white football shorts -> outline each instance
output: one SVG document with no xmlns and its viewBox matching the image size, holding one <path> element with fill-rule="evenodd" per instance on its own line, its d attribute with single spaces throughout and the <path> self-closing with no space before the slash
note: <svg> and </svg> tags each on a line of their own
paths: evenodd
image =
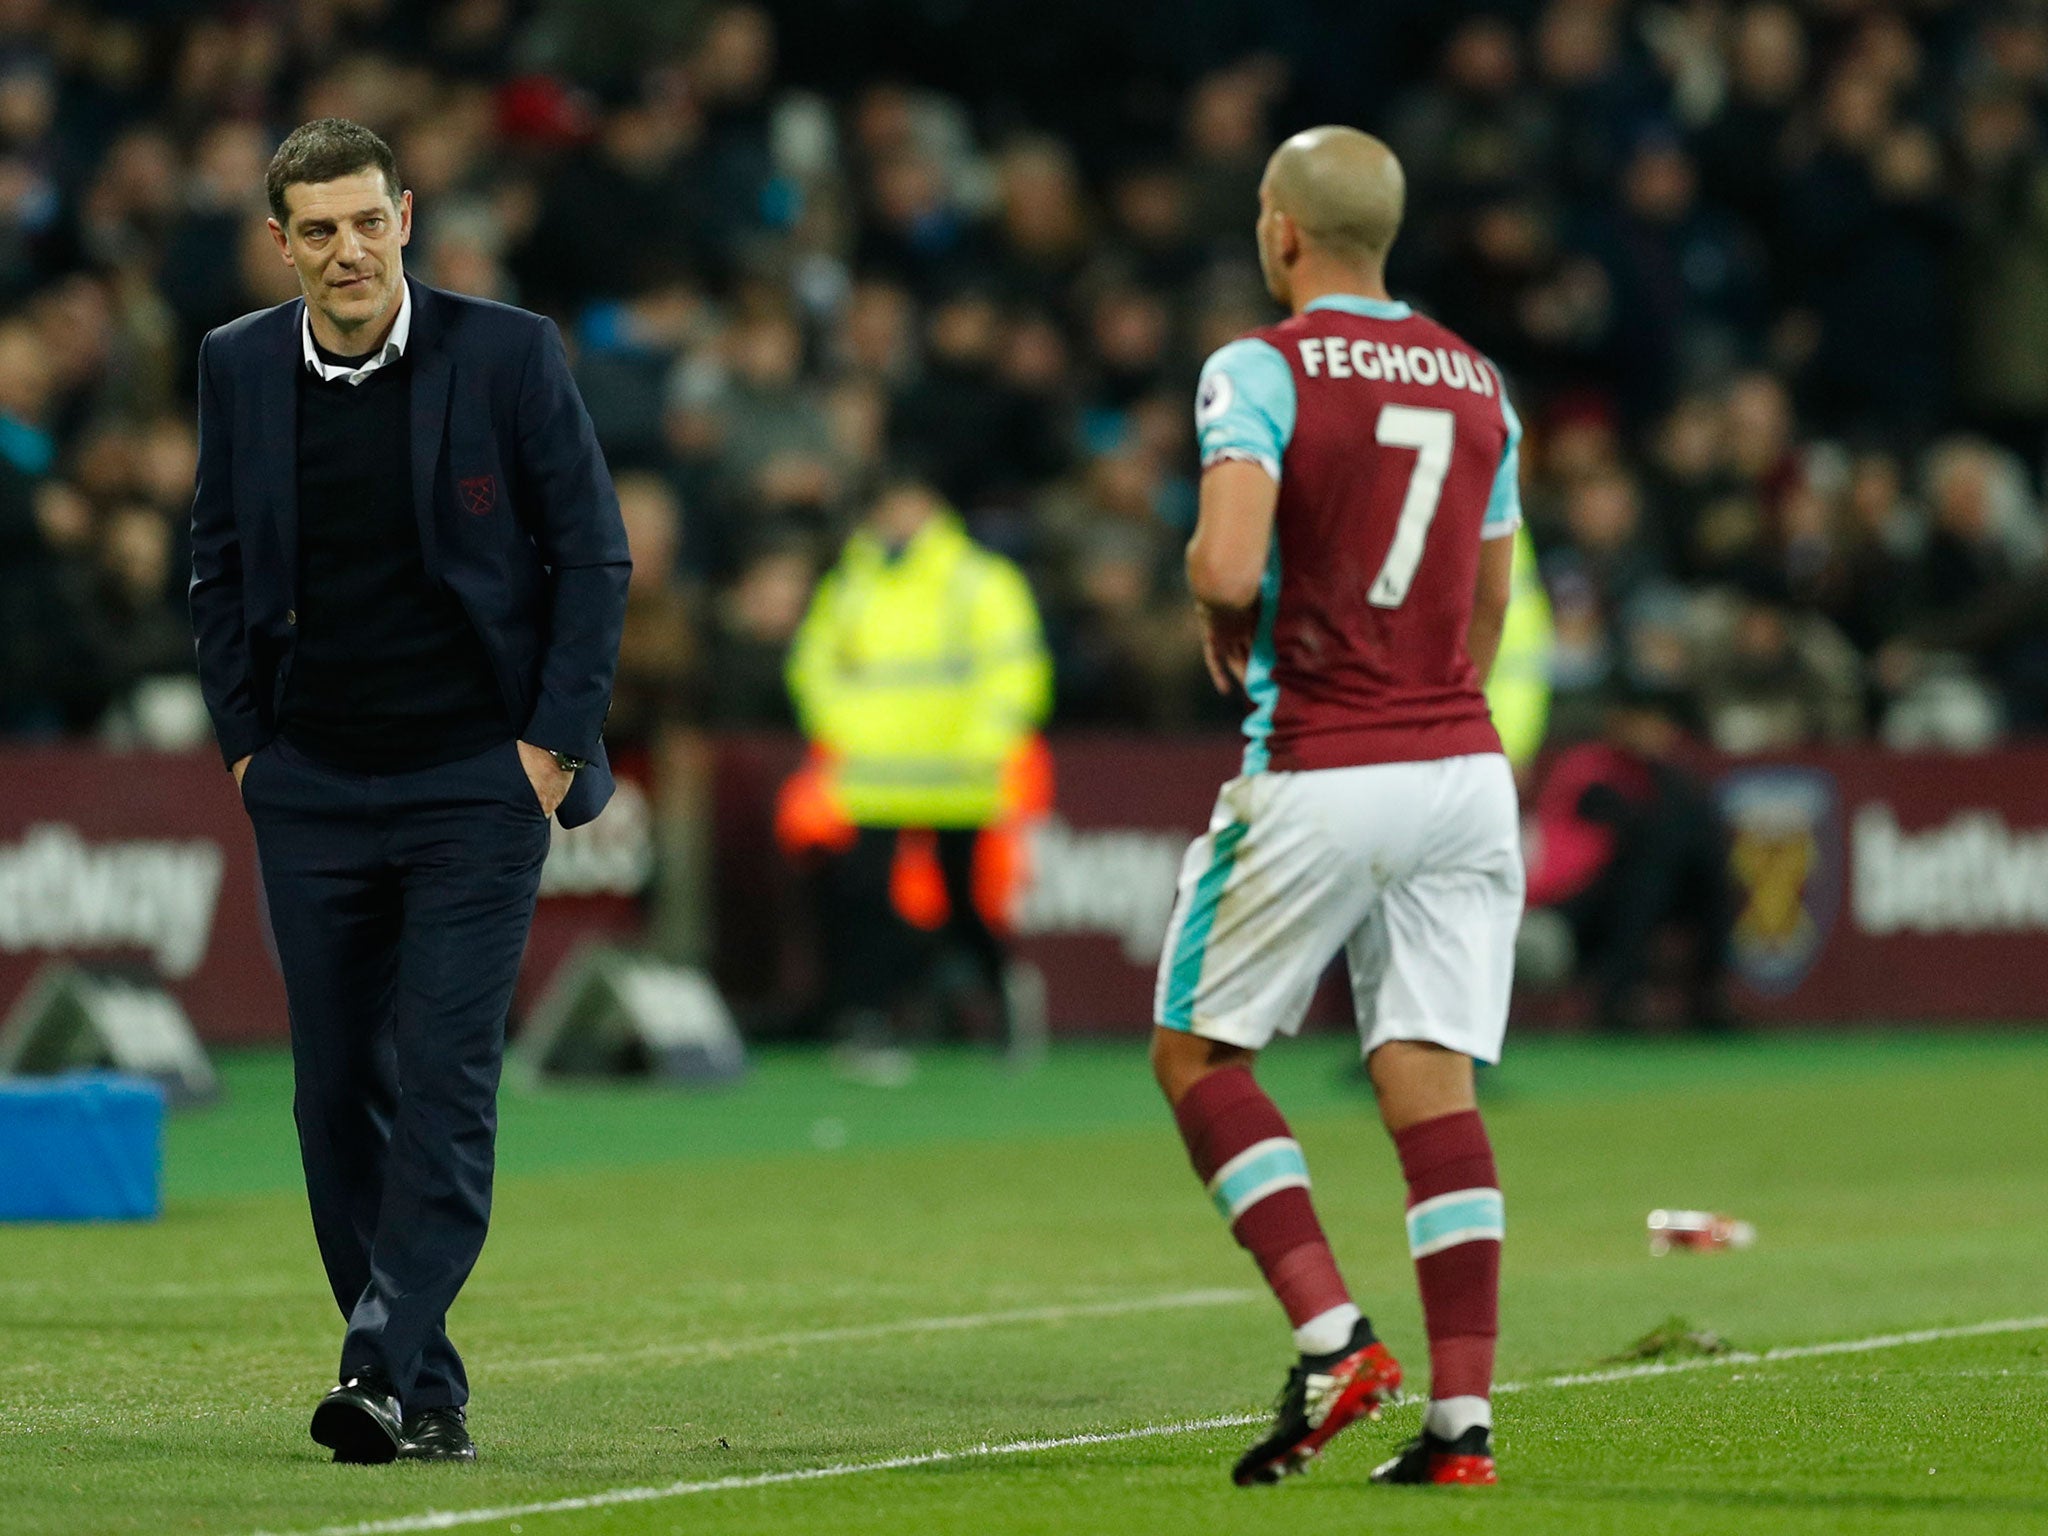
<svg viewBox="0 0 2048 1536">
<path fill-rule="evenodd" d="M 1486 755 L 1239 777 L 1222 787 L 1209 829 L 1188 850 L 1158 976 L 1154 1019 L 1159 1025 L 1252 1050 L 1299 1029 L 1322 972 L 1341 950 L 1347 957 L 1364 1054 L 1391 1040 L 1429 1041 L 1491 1064 L 1500 1058 L 1525 888 L 1516 789 L 1505 757 Z"/>
</svg>

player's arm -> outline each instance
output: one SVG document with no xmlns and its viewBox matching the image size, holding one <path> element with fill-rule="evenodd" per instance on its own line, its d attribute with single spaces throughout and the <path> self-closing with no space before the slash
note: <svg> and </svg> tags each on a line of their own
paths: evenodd
<svg viewBox="0 0 2048 1536">
<path fill-rule="evenodd" d="M 1509 536 L 1487 538 L 1481 544 L 1475 599 L 1467 637 L 1467 651 L 1482 686 L 1489 677 L 1500 646 L 1511 592 L 1515 539 Z"/>
<path fill-rule="evenodd" d="M 1203 618 L 1205 660 L 1219 692 L 1229 693 L 1234 682 L 1242 684 L 1256 632 L 1261 594 L 1272 546 L 1281 464 L 1293 431 L 1296 406 L 1292 371 L 1273 345 L 1262 339 L 1242 338 L 1218 350 L 1203 367 L 1195 418 L 1203 464 L 1197 526 L 1186 554 L 1187 577 Z"/>
<path fill-rule="evenodd" d="M 1272 535 L 1279 486 L 1260 464 L 1239 459 L 1222 459 L 1204 471 L 1200 481 L 1198 525 L 1186 552 L 1187 577 L 1204 619 L 1204 657 L 1218 692 L 1229 693 L 1233 679 L 1241 686 L 1257 621 L 1258 608 Z"/>
<path fill-rule="evenodd" d="M 1467 652 L 1482 686 L 1488 679 L 1499 650 L 1512 588 L 1515 535 L 1523 522 L 1520 498 L 1520 457 L 1521 423 L 1508 397 L 1505 379 L 1501 377 L 1499 398 L 1507 434 L 1481 528 L 1482 541 L 1472 616 L 1467 633 Z"/>
</svg>

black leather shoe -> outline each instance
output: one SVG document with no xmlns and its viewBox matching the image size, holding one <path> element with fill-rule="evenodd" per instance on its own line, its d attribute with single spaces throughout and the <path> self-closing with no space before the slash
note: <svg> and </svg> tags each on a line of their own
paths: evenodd
<svg viewBox="0 0 2048 1536">
<path fill-rule="evenodd" d="M 399 1455 L 403 1423 L 398 1400 L 387 1384 L 373 1377 L 351 1378 L 329 1392 L 316 1408 L 309 1428 L 314 1441 L 333 1450 L 333 1460 L 338 1463 L 378 1464 L 391 1462 Z"/>
<path fill-rule="evenodd" d="M 466 1428 L 464 1408 L 455 1406 L 424 1410 L 406 1419 L 397 1455 L 400 1460 L 474 1462 L 477 1455 L 475 1444 Z"/>
</svg>

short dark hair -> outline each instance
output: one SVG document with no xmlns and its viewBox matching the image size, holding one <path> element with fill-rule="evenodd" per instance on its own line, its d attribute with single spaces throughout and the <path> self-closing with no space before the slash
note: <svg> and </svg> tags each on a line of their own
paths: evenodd
<svg viewBox="0 0 2048 1536">
<path fill-rule="evenodd" d="M 402 198 L 402 185 L 393 151 L 379 135 L 359 123 L 343 118 L 322 118 L 305 123 L 291 133 L 277 149 L 266 171 L 265 187 L 272 214 L 281 225 L 289 221 L 285 192 L 289 185 L 332 181 L 373 167 L 382 174 L 394 205 Z"/>
</svg>

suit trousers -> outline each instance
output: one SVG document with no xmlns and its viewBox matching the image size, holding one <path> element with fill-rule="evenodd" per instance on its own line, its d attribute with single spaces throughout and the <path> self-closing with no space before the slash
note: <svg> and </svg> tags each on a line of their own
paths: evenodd
<svg viewBox="0 0 2048 1536">
<path fill-rule="evenodd" d="M 475 757 L 415 772 L 371 776 L 327 767 L 279 739 L 259 749 L 245 771 L 241 792 L 254 829 L 267 905 L 289 1003 L 295 1072 L 295 1113 L 316 1239 L 336 1302 L 347 1320 L 339 1378 L 375 1373 L 388 1377 L 408 1413 L 467 1402 L 467 1373 L 444 1327 L 447 1312 L 482 1250 L 491 1203 L 498 1090 L 506 1021 L 550 839 L 550 827 L 511 740 Z"/>
</svg>

